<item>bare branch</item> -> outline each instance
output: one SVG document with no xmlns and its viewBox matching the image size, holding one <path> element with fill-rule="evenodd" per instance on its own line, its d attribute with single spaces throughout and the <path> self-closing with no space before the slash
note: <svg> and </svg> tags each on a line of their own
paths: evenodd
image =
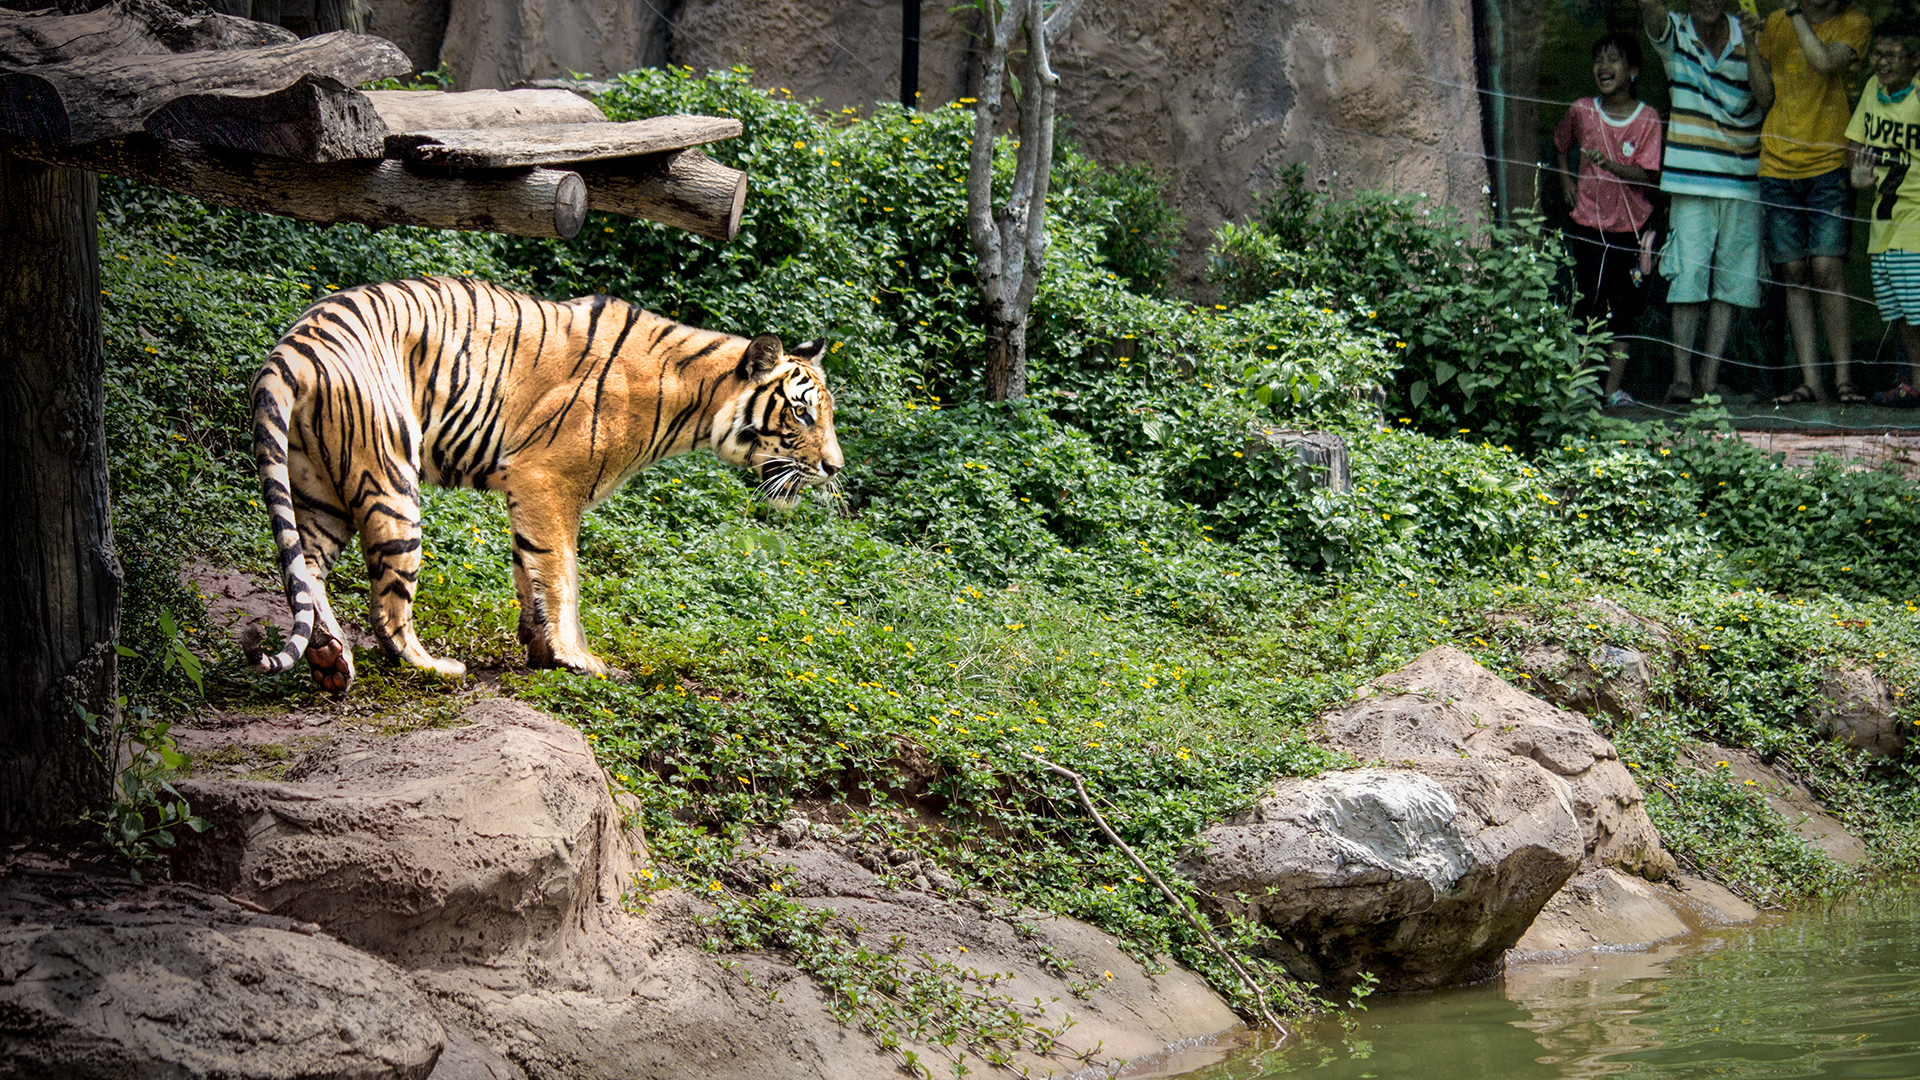
<svg viewBox="0 0 1920 1080">
<path fill-rule="evenodd" d="M 1056 41 L 1071 23 L 1081 0 L 1064 0 L 1055 9 L 1053 13 L 1045 19 L 1044 28 L 1045 42 L 1050 45 Z"/>
<path fill-rule="evenodd" d="M 1016 751 L 1019 755 L 1071 781 L 1084 808 L 1102 832 L 1162 894 L 1202 938 L 1212 951 L 1230 966 L 1240 977 L 1266 1021 L 1284 1041 L 1288 1033 L 1267 1005 L 1264 990 L 1250 972 L 1225 948 L 1185 902 L 1117 835 L 1093 804 L 1080 773 L 1024 751 Z"/>
</svg>

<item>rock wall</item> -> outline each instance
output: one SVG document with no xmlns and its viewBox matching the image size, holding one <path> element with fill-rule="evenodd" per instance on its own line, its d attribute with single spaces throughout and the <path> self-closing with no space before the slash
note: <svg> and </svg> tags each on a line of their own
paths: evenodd
<svg viewBox="0 0 1920 1080">
<path fill-rule="evenodd" d="M 1171 198 L 1187 219 L 1180 271 L 1188 287 L 1198 283 L 1209 234 L 1221 222 L 1242 217 L 1287 164 L 1302 163 L 1317 189 L 1343 193 L 1371 187 L 1421 193 L 1479 214 L 1486 182 L 1469 0 L 1112 0 L 1083 6 L 1054 58 L 1062 79 L 1060 106 L 1072 137 L 1107 165 L 1154 163 L 1171 174 Z M 430 20 L 435 2 L 447 9 L 443 59 L 457 88 L 506 87 L 517 81 L 579 72 L 603 75 L 663 61 L 700 69 L 746 66 L 759 84 L 819 100 L 830 110 L 899 100 L 901 8 L 891 0 L 657 0 L 648 5 L 613 4 L 605 0 L 407 0 L 381 7 L 375 22 L 402 28 Z M 973 12 L 927 3 L 922 10 L 920 101 L 932 105 L 968 95 Z"/>
</svg>

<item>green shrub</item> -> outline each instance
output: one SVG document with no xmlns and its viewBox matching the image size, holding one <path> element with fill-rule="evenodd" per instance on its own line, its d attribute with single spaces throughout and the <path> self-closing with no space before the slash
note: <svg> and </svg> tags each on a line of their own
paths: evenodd
<svg viewBox="0 0 1920 1080">
<path fill-rule="evenodd" d="M 1413 417 L 1423 430 L 1438 434 L 1464 427 L 1530 448 L 1588 429 L 1594 412 L 1595 365 L 1602 363 L 1605 338 L 1573 325 L 1568 298 L 1557 280 L 1568 260 L 1558 240 L 1536 218 L 1523 218 L 1512 226 L 1480 230 L 1451 207 L 1421 198 L 1370 191 L 1341 202 L 1306 191 L 1301 168 L 1295 165 L 1245 225 L 1226 224 L 1216 233 L 1211 273 L 1231 300 L 1244 302 L 1283 287 L 1322 290 L 1356 323 L 1389 333 L 1404 353 L 1394 384 L 1393 410 Z"/>
</svg>

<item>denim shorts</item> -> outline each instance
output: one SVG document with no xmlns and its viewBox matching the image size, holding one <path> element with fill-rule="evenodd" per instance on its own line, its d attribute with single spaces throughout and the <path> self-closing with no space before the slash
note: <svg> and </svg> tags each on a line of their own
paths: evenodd
<svg viewBox="0 0 1920 1080">
<path fill-rule="evenodd" d="M 1846 259 L 1851 249 L 1850 217 L 1855 209 L 1856 195 L 1849 183 L 1848 170 L 1841 169 L 1805 179 L 1759 178 L 1759 196 L 1765 207 L 1766 254 L 1773 264 L 1794 263 L 1816 256 Z"/>
</svg>

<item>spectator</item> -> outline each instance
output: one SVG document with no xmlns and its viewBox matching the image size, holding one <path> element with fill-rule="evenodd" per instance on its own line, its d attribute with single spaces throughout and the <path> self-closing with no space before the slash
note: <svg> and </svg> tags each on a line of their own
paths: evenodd
<svg viewBox="0 0 1920 1080">
<path fill-rule="evenodd" d="M 1688 0 L 1688 14 L 1669 11 L 1664 0 L 1639 0 L 1644 26 L 1667 70 L 1672 110 L 1662 163 L 1660 189 L 1671 194 L 1669 236 L 1661 254 L 1661 273 L 1670 280 L 1674 342 L 1674 373 L 1667 400 L 1682 403 L 1714 392 L 1719 362 L 1730 331 L 1733 307 L 1758 308 L 1761 217 L 1757 188 L 1761 112 L 1749 86 L 1748 40 L 1759 28 L 1758 16 L 1748 15 L 1744 24 L 1727 14 L 1727 0 Z M 1703 313 L 1708 324 L 1695 384 L 1693 362 Z"/>
<path fill-rule="evenodd" d="M 1856 200 L 1847 178 L 1846 130 L 1851 76 L 1865 52 L 1873 30 L 1869 18 L 1843 0 L 1792 0 L 1772 15 L 1759 38 L 1751 82 L 1754 98 L 1766 112 L 1761 141 L 1759 192 L 1765 211 L 1767 254 L 1784 289 L 1787 321 L 1802 372 L 1802 384 L 1774 400 L 1777 405 L 1821 400 L 1815 311 L 1817 306 L 1834 361 L 1836 398 L 1844 405 L 1867 401 L 1851 384 L 1851 314 L 1844 281 L 1845 263 L 1851 247 L 1850 213 Z"/>
<path fill-rule="evenodd" d="M 1873 193 L 1869 237 L 1870 268 L 1875 298 L 1883 318 L 1896 329 L 1911 366 L 1910 378 L 1895 389 L 1875 396 L 1876 403 L 1901 408 L 1920 406 L 1920 330 L 1914 323 L 1920 316 L 1920 175 L 1911 175 L 1912 151 L 1920 141 L 1920 95 L 1914 94 L 1914 76 L 1920 69 L 1920 22 L 1898 16 L 1881 24 L 1868 55 L 1872 73 L 1845 132 L 1856 165 L 1872 164 Z"/>
<path fill-rule="evenodd" d="M 1580 295 L 1572 310 L 1576 323 L 1583 327 L 1593 318 L 1604 317 L 1613 337 L 1604 394 L 1607 408 L 1634 404 L 1621 387 L 1628 355 L 1626 341 L 1644 304 L 1644 293 L 1635 275 L 1652 209 L 1648 192 L 1661 160 L 1661 120 L 1657 112 L 1637 99 L 1634 87 L 1643 58 L 1635 35 L 1611 32 L 1596 41 L 1591 52 L 1597 96 L 1574 101 L 1555 131 L 1562 190 L 1573 209 L 1565 236 L 1575 261 L 1575 282 Z M 1577 176 L 1571 159 L 1578 154 Z"/>
</svg>

